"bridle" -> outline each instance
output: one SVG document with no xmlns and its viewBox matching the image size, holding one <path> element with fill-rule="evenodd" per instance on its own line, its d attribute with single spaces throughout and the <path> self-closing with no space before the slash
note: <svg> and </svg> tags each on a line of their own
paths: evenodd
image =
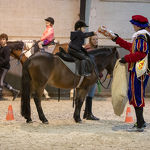
<svg viewBox="0 0 150 150">
<path fill-rule="evenodd" d="M 101 85 L 104 89 L 108 89 L 110 85 L 112 78 L 112 76 L 111 76 L 107 86 L 106 87 L 102 84 L 106 81 L 108 75 L 109 75 L 108 71 L 103 81 L 102 82 L 99 80 Z"/>
<path fill-rule="evenodd" d="M 11 55 L 15 57 L 14 58 L 18 59 L 18 62 L 22 62 L 21 61 L 24 55 L 26 58 L 27 58 L 25 54 L 31 49 L 27 50 L 24 50 L 24 45 L 22 49 L 23 50 L 18 49 L 19 52 L 20 51 L 22 52 L 21 53 L 18 57 L 18 55 L 14 53 L 14 49 L 12 50 L 11 51 Z M 17 50 L 16 50 L 16 51 L 17 51 Z"/>
</svg>

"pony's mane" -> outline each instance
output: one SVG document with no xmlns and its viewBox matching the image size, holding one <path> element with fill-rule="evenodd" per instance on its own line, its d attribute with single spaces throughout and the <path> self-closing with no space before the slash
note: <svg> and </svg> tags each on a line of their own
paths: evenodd
<svg viewBox="0 0 150 150">
<path fill-rule="evenodd" d="M 24 42 L 20 41 L 9 41 L 8 40 L 7 45 L 11 50 L 22 50 L 24 45 Z"/>
<path fill-rule="evenodd" d="M 115 47 L 111 48 L 106 48 L 108 47 L 104 48 L 99 48 L 89 51 L 88 50 L 88 54 L 95 55 L 99 55 L 100 54 L 104 55 L 108 55 L 112 54 L 112 49 Z"/>
</svg>

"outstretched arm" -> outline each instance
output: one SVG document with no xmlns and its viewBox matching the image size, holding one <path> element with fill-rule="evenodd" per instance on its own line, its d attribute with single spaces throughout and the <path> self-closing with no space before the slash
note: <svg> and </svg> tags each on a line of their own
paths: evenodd
<svg viewBox="0 0 150 150">
<path fill-rule="evenodd" d="M 119 37 L 117 37 L 115 42 L 117 43 L 115 44 L 119 44 L 121 47 L 125 48 L 125 49 L 130 51 L 131 47 L 132 47 L 132 43 L 128 42 L 123 39 Z"/>
<path fill-rule="evenodd" d="M 83 32 L 83 37 L 86 38 L 92 36 L 96 35 L 95 34 L 94 32 L 85 32 L 84 34 Z"/>
<path fill-rule="evenodd" d="M 103 34 L 105 36 L 109 38 L 113 41 L 117 43 L 115 44 L 118 44 L 122 47 L 130 51 L 132 44 L 132 43 L 126 41 L 119 37 L 118 34 L 113 33 L 112 31 L 108 29 L 104 26 L 100 26 L 102 27 L 99 27 L 98 32 Z"/>
</svg>

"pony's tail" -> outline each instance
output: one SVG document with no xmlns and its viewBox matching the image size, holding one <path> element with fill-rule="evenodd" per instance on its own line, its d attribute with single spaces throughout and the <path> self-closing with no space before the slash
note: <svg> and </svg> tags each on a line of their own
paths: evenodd
<svg viewBox="0 0 150 150">
<path fill-rule="evenodd" d="M 29 60 L 28 62 L 25 62 L 22 69 L 22 79 L 21 84 L 22 88 L 21 95 L 21 115 L 27 119 L 30 115 L 31 111 L 30 106 L 30 89 L 31 91 L 30 82 L 31 80 L 30 75 L 28 70 L 28 66 L 29 62 L 28 64 Z"/>
</svg>

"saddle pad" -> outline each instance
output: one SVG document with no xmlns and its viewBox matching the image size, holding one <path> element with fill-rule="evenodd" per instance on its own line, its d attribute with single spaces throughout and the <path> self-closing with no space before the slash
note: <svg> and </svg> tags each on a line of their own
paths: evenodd
<svg viewBox="0 0 150 150">
<path fill-rule="evenodd" d="M 65 61 L 59 57 L 58 57 L 63 63 L 72 73 L 78 75 L 76 76 L 80 76 L 78 72 L 78 70 L 76 70 L 76 66 L 75 62 L 69 62 Z"/>
<path fill-rule="evenodd" d="M 56 45 L 50 45 L 48 46 L 44 46 L 45 51 L 49 53 L 53 53 L 54 50 Z"/>
<path fill-rule="evenodd" d="M 23 52 L 28 59 L 31 55 L 32 55 L 31 50 L 24 50 Z"/>
</svg>

